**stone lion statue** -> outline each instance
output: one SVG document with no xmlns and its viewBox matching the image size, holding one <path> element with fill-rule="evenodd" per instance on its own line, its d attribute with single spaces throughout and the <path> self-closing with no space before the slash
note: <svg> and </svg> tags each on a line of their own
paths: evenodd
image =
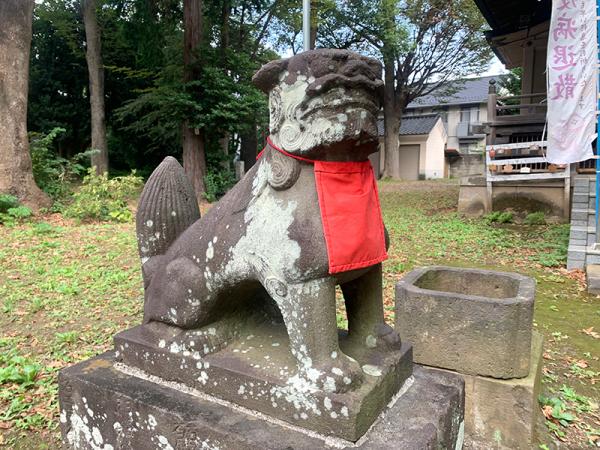
<svg viewBox="0 0 600 450">
<path fill-rule="evenodd" d="M 291 352 L 297 361 L 298 371 L 330 392 L 344 392 L 360 385 L 364 372 L 357 361 L 340 350 L 336 317 L 336 285 L 341 287 L 348 316 L 348 338 L 356 348 L 400 348 L 399 336 L 383 321 L 381 257 L 347 270 L 332 270 L 317 187 L 316 168 L 319 163 L 364 163 L 378 146 L 377 117 L 382 98 L 381 66 L 378 61 L 344 50 L 315 50 L 265 64 L 253 78 L 254 83 L 269 96 L 270 122 L 270 140 L 258 161 L 232 189 L 201 218 L 192 189 L 176 159 L 167 158 L 150 177 L 142 195 L 137 216 L 137 233 L 145 286 L 144 323 L 149 326 L 164 326 L 171 330 L 194 330 L 212 326 L 214 341 L 225 343 L 235 332 L 237 324 L 250 311 L 260 309 L 269 317 L 282 319 L 287 331 Z M 343 229 L 328 229 L 331 240 Z M 334 192 L 329 194 L 332 202 L 336 200 Z M 379 211 L 379 203 L 370 205 Z"/>
</svg>

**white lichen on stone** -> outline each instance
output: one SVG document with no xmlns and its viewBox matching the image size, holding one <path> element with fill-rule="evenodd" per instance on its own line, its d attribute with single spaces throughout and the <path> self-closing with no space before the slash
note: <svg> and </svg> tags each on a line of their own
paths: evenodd
<svg viewBox="0 0 600 450">
<path fill-rule="evenodd" d="M 158 448 L 162 450 L 174 450 L 174 449 L 165 436 L 161 435 L 157 437 L 158 443 Z"/>
<path fill-rule="evenodd" d="M 369 348 L 375 348 L 377 344 L 377 341 L 375 337 L 371 335 L 368 335 L 366 338 L 366 346 Z"/>
<path fill-rule="evenodd" d="M 382 375 L 382 372 L 380 368 L 376 366 L 367 364 L 368 365 L 363 365 L 362 368 L 363 372 L 369 375 L 373 376 L 378 377 Z"/>
<path fill-rule="evenodd" d="M 209 242 L 206 252 L 206 259 L 207 263 L 210 259 L 212 259 L 214 255 L 214 250 L 213 243 L 211 242 Z"/>
<path fill-rule="evenodd" d="M 84 415 L 83 417 L 78 414 L 78 409 L 77 405 L 74 405 L 70 415 L 70 425 L 71 425 L 66 437 L 68 442 L 72 448 L 77 449 L 106 450 L 114 450 L 114 447 L 110 444 L 105 444 L 100 431 L 97 427 L 90 427 L 88 417 Z"/>
</svg>

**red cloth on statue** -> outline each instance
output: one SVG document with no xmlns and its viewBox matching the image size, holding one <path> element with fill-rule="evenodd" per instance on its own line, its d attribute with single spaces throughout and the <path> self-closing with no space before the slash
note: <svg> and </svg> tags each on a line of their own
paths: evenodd
<svg viewBox="0 0 600 450">
<path fill-rule="evenodd" d="M 376 182 L 370 161 L 353 162 L 321 161 L 298 157 L 274 146 L 271 141 L 267 139 L 270 147 L 290 157 L 314 164 L 316 185 L 329 262 L 329 273 L 334 274 L 367 267 L 377 264 L 387 259 L 384 229 Z"/>
<path fill-rule="evenodd" d="M 329 273 L 333 274 L 368 267 L 379 263 L 388 258 L 385 246 L 384 228 L 376 184 L 371 164 L 369 160 L 360 162 L 341 162 L 315 161 L 315 174 L 317 190 L 329 260 Z"/>
</svg>

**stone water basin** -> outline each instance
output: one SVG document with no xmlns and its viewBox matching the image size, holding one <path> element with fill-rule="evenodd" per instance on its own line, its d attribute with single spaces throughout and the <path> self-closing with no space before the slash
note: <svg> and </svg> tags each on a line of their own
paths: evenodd
<svg viewBox="0 0 600 450">
<path fill-rule="evenodd" d="M 462 373 L 507 379 L 525 377 L 529 374 L 535 283 L 535 279 L 514 273 L 440 266 L 432 266 L 417 269 L 407 274 L 396 286 L 396 328 L 402 339 L 413 344 L 414 361 L 421 364 L 452 370 Z"/>
</svg>

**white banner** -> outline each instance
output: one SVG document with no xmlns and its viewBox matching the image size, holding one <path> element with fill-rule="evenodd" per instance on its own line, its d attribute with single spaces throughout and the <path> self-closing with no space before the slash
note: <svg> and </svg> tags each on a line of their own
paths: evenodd
<svg viewBox="0 0 600 450">
<path fill-rule="evenodd" d="M 547 62 L 548 82 L 548 137 L 547 158 L 549 162 L 562 164 L 577 162 L 593 157 L 592 143 L 596 136 L 596 122 L 598 71 L 596 12 L 596 0 L 553 0 L 552 5 L 552 15 L 549 33 Z"/>
</svg>

